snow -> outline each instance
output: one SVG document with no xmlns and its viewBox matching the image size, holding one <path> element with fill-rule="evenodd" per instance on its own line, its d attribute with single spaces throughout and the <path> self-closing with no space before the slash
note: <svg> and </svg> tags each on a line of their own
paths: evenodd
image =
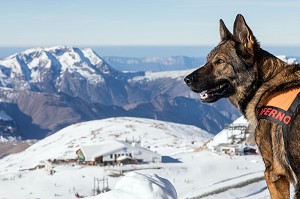
<svg viewBox="0 0 300 199">
<path fill-rule="evenodd" d="M 168 180 L 161 177 L 155 174 L 144 174 L 136 172 L 132 172 L 125 175 L 122 179 L 118 181 L 115 187 L 112 191 L 92 197 L 87 197 L 90 199 L 147 199 L 176 199 L 177 195 L 176 191 L 174 187 Z"/>
<path fill-rule="evenodd" d="M 82 52 L 86 58 L 87 57 L 89 59 L 90 63 L 96 66 L 102 64 L 103 62 L 103 60 L 99 58 L 99 56 L 90 48 L 85 48 L 87 49 L 83 49 Z"/>
<path fill-rule="evenodd" d="M 285 55 L 277 55 L 279 56 L 275 56 L 288 64 L 298 64 L 298 62 L 296 58 L 289 58 Z"/>
<path fill-rule="evenodd" d="M 13 81 L 24 81 L 27 83 L 34 83 L 47 81 L 50 76 L 55 74 L 48 72 L 51 70 L 52 72 L 57 71 L 59 75 L 55 81 L 59 82 L 65 72 L 75 73 L 80 77 L 86 79 L 94 84 L 105 82 L 99 71 L 101 73 L 100 69 L 95 67 L 102 66 L 103 62 L 102 59 L 90 49 L 79 50 L 81 49 L 65 46 L 55 46 L 53 47 L 49 47 L 41 48 L 41 47 L 29 49 L 1 60 L 0 61 L 1 69 L 0 67 L 1 86 L 8 86 L 13 84 Z M 23 86 L 24 82 L 19 85 L 14 85 L 18 89 L 31 89 L 27 86 Z M 107 74 L 107 70 L 102 72 Z"/>
<path fill-rule="evenodd" d="M 0 187 L 6 187 L 0 190 L 1 198 L 12 199 L 29 199 L 36 198 L 51 199 L 57 197 L 73 199 L 76 193 L 95 199 L 142 198 L 176 198 L 176 193 L 178 198 L 191 198 L 208 194 L 207 198 L 215 198 L 210 194 L 217 193 L 219 198 L 229 199 L 242 197 L 246 199 L 263 198 L 270 198 L 263 179 L 264 166 L 261 156 L 238 156 L 216 155 L 207 150 L 200 150 L 204 143 L 211 139 L 212 135 L 196 127 L 192 126 L 138 118 L 111 118 L 72 125 L 36 143 L 21 153 L 8 156 L 0 160 Z M 32 169 L 37 165 L 48 159 L 74 158 L 76 150 L 82 145 L 101 143 L 106 140 L 124 140 L 126 139 L 137 140 L 141 139 L 142 145 L 158 152 L 166 159 L 161 163 L 154 163 L 130 166 L 137 171 L 130 171 L 125 165 L 104 167 L 73 164 L 54 165 L 55 174 L 51 175 L 43 169 Z M 107 179 L 111 191 L 94 197 L 91 192 L 94 187 L 94 178 Z M 232 188 L 220 193 L 217 191 L 225 187 L 233 187 L 255 179 L 259 180 L 237 189 L 234 192 Z M 112 176 L 111 170 L 125 170 L 125 176 Z"/>
<path fill-rule="evenodd" d="M 18 141 L 18 138 L 10 136 L 5 136 L 4 138 L 1 134 L 0 136 L 0 144 L 9 142 L 13 142 Z"/>
<path fill-rule="evenodd" d="M 193 126 L 184 125 L 159 121 L 150 119 L 130 118 L 125 117 L 123 118 L 111 118 L 75 124 L 65 128 L 35 144 L 26 150 L 21 154 L 16 154 L 17 157 L 10 156 L 6 158 L 12 158 L 14 164 L 21 166 L 24 168 L 31 168 L 37 165 L 41 161 L 49 159 L 71 159 L 76 158 L 76 150 L 78 150 L 81 145 L 95 145 L 100 144 L 104 141 L 113 140 L 118 140 L 123 141 L 132 139 L 137 140 L 141 139 L 141 145 L 160 154 L 170 154 L 193 150 L 194 148 L 202 146 L 204 142 L 212 137 L 212 135 L 203 130 Z M 13 162 L 6 162 L 5 159 L 0 160 L 1 167 L 6 169 Z"/>
<path fill-rule="evenodd" d="M 68 166 L 59 166 L 55 167 L 56 173 L 52 176 L 48 174 L 43 170 L 25 171 L 12 172 L 9 170 L 4 170 L 0 176 L 0 186 L 7 188 L 0 190 L 1 197 L 9 199 L 27 199 L 36 198 L 51 199 L 56 194 L 64 198 L 74 198 L 74 194 L 78 192 L 82 196 L 91 196 L 91 191 L 93 188 L 93 181 L 94 177 L 101 178 L 108 178 L 109 186 L 114 188 L 111 193 L 98 197 L 114 199 L 119 198 L 143 198 L 145 196 L 152 196 L 154 189 L 149 189 L 155 181 L 156 176 L 167 179 L 175 189 L 179 198 L 189 198 L 196 197 L 223 187 L 237 184 L 247 180 L 263 176 L 263 164 L 260 156 L 235 157 L 221 156 L 216 156 L 207 151 L 198 153 L 194 152 L 179 154 L 171 157 L 182 161 L 178 163 L 170 163 L 160 164 L 161 169 L 151 169 L 139 170 L 139 173 L 149 176 L 143 180 L 144 184 L 136 184 L 141 178 L 135 181 L 126 179 L 122 183 L 123 191 L 118 189 L 117 183 L 125 177 L 110 177 L 102 167 Z M 131 195 L 125 194 L 124 190 L 135 190 L 142 187 L 146 191 L 141 194 L 134 192 L 130 192 Z M 174 189 L 169 186 L 164 189 L 157 192 L 161 193 L 163 190 L 163 195 L 168 195 Z M 245 196 L 256 189 L 251 188 L 248 193 L 237 191 L 240 196 Z M 259 194 L 264 196 L 268 196 L 267 191 Z M 226 199 L 232 198 L 230 197 L 219 197 Z M 121 194 L 118 198 L 115 194 Z M 251 198 L 256 198 L 252 194 Z"/>
<path fill-rule="evenodd" d="M 112 140 L 108 141 L 103 142 L 99 145 L 91 145 L 81 146 L 82 151 L 85 157 L 85 161 L 94 161 L 96 157 L 102 156 L 106 156 L 117 152 L 118 151 L 122 151 L 122 153 L 132 152 L 133 157 L 138 158 L 144 159 L 144 161 L 146 161 L 150 159 L 151 162 L 152 158 L 153 157 L 157 157 L 157 156 L 161 158 L 159 155 L 143 147 L 142 147 L 135 143 L 123 142 L 121 141 Z M 122 160 L 121 157 L 125 157 L 124 154 L 123 155 L 117 158 L 117 160 Z M 123 151 L 125 150 L 126 152 Z"/>
<path fill-rule="evenodd" d="M 207 144 L 208 148 L 212 149 L 213 147 L 223 143 L 230 143 L 230 140 L 228 138 L 228 134 L 226 133 L 229 133 L 227 129 L 224 129 L 221 131 Z M 232 125 L 240 125 L 247 126 L 248 124 L 247 120 L 242 116 L 241 116 L 232 123 Z M 230 133 L 232 134 L 236 134 L 236 135 L 240 134 L 240 130 L 231 130 Z"/>
<path fill-rule="evenodd" d="M 196 69 L 190 69 L 188 70 L 184 70 L 172 71 L 154 72 L 147 71 L 144 76 L 138 76 L 134 77 L 131 81 L 143 81 L 147 80 L 149 81 L 153 81 L 157 79 L 164 78 L 181 79 Z"/>
<path fill-rule="evenodd" d="M 12 121 L 13 120 L 6 112 L 1 110 L 0 113 L 0 120 L 5 121 Z"/>
</svg>

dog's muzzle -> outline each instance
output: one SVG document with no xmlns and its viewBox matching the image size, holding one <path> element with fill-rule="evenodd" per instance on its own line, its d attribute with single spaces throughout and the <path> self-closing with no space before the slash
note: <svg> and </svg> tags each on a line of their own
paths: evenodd
<svg viewBox="0 0 300 199">
<path fill-rule="evenodd" d="M 193 81 L 193 77 L 189 76 L 188 76 L 184 78 L 185 83 L 190 87 L 191 86 Z"/>
<path fill-rule="evenodd" d="M 199 83 L 200 79 L 193 76 L 195 75 L 191 74 L 187 76 L 184 79 L 185 82 L 188 87 L 194 92 L 198 93 L 202 91 L 203 90 L 198 90 Z"/>
<path fill-rule="evenodd" d="M 234 89 L 228 81 L 229 80 L 222 79 L 224 80 L 213 81 L 211 80 L 215 78 L 210 78 L 207 76 L 201 79 L 196 77 L 192 74 L 191 74 L 184 78 L 184 80 L 188 87 L 194 92 L 199 93 L 200 99 L 202 102 L 207 103 L 211 103 L 216 101 L 221 98 L 224 98 L 228 97 L 234 93 Z"/>
</svg>

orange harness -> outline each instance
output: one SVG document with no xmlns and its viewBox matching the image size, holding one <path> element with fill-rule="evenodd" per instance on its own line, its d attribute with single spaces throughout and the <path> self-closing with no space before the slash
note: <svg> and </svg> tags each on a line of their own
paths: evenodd
<svg viewBox="0 0 300 199">
<path fill-rule="evenodd" d="M 293 119 L 293 115 L 300 103 L 300 88 L 298 88 L 282 93 L 281 93 L 275 96 L 270 100 L 268 102 L 265 106 L 262 107 L 258 113 L 258 119 L 267 119 L 282 125 L 285 127 L 290 124 L 290 123 Z"/>
</svg>

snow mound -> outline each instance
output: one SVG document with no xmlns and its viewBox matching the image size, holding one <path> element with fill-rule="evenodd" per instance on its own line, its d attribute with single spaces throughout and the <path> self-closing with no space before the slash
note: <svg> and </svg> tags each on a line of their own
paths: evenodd
<svg viewBox="0 0 300 199">
<path fill-rule="evenodd" d="M 87 198 L 90 199 L 146 199 L 176 199 L 177 195 L 176 191 L 173 185 L 166 179 L 159 176 L 155 174 L 144 174 L 136 172 L 130 172 L 118 181 L 116 185 L 114 190 L 92 197 Z"/>
</svg>

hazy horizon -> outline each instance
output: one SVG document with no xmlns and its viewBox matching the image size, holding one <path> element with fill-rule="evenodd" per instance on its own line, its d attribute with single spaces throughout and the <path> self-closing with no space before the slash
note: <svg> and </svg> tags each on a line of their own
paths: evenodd
<svg viewBox="0 0 300 199">
<path fill-rule="evenodd" d="M 100 57 L 110 56 L 129 57 L 156 57 L 177 56 L 200 57 L 205 57 L 211 51 L 214 46 L 203 45 L 191 46 L 145 46 L 139 46 L 134 46 L 71 46 L 79 48 L 83 49 L 86 48 L 90 48 L 94 50 Z M 285 55 L 291 57 L 300 57 L 300 46 L 262 46 L 263 49 L 266 50 L 275 55 Z M 1 59 L 30 48 L 36 48 L 41 46 L 30 46 L 26 47 L 22 46 L 18 47 L 0 47 L 0 57 Z"/>
</svg>

